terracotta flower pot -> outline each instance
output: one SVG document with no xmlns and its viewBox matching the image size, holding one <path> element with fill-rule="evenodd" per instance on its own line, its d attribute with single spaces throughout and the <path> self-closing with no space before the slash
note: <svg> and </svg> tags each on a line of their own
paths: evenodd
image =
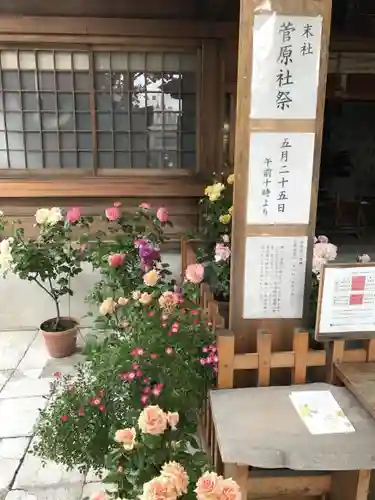
<svg viewBox="0 0 375 500">
<path fill-rule="evenodd" d="M 78 331 L 78 322 L 72 318 L 66 317 L 60 317 L 59 331 L 51 331 L 51 326 L 55 324 L 56 318 L 53 318 L 42 323 L 40 327 L 40 330 L 43 336 L 49 355 L 54 358 L 63 358 L 72 355 L 76 349 L 76 343 Z"/>
</svg>

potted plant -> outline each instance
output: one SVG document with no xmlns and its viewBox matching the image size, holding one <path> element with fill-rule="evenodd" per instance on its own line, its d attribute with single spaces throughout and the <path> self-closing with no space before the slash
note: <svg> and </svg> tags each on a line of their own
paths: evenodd
<svg viewBox="0 0 375 500">
<path fill-rule="evenodd" d="M 75 351 L 78 328 L 77 320 L 62 315 L 60 305 L 61 298 L 67 295 L 72 296 L 71 279 L 79 274 L 82 270 L 81 264 L 85 247 L 73 237 L 73 231 L 76 227 L 86 229 L 90 226 L 91 219 L 83 217 L 79 208 L 71 208 L 64 214 L 60 208 L 39 208 L 35 214 L 37 237 L 27 238 L 24 230 L 20 225 L 19 221 L 7 222 L 2 216 L 0 224 L 0 230 L 4 230 L 6 225 L 10 226 L 11 236 L 1 241 L 0 248 L 0 267 L 5 277 L 11 271 L 21 279 L 34 283 L 50 297 L 54 304 L 56 313 L 55 317 L 45 320 L 40 326 L 49 354 L 53 357 L 58 358 L 69 356 Z"/>
</svg>

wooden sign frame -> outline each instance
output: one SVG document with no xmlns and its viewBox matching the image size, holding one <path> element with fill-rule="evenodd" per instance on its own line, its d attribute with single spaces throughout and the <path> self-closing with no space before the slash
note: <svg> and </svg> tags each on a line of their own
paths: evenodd
<svg viewBox="0 0 375 500">
<path fill-rule="evenodd" d="M 238 62 L 237 103 L 235 138 L 235 158 L 234 213 L 233 218 L 230 311 L 230 328 L 234 333 L 236 340 L 236 348 L 238 352 L 247 352 L 256 350 L 256 331 L 264 328 L 272 332 L 274 346 L 275 350 L 289 349 L 292 345 L 294 328 L 302 326 L 304 319 L 244 319 L 243 314 L 245 276 L 245 252 L 246 238 L 254 236 L 281 237 L 293 237 L 308 236 L 307 255 L 312 254 L 316 217 L 325 98 L 331 20 L 332 0 L 272 0 L 268 2 L 261 0 L 241 0 Z M 322 27 L 316 119 L 251 119 L 251 100 L 253 49 L 253 29 L 255 16 L 261 13 L 275 15 L 306 16 L 322 16 Z M 315 133 L 315 139 L 309 224 L 261 225 L 248 225 L 247 220 L 247 202 L 251 135 L 256 132 Z M 308 259 L 306 270 L 304 312 L 306 318 L 308 310 L 308 299 L 311 282 L 312 263 Z"/>
<path fill-rule="evenodd" d="M 363 331 L 359 330 L 355 331 L 350 330 L 346 331 L 326 333 L 320 331 L 320 326 L 322 314 L 324 289 L 325 282 L 326 278 L 327 270 L 336 269 L 338 270 L 343 269 L 366 269 L 373 268 L 375 277 L 375 263 L 370 262 L 368 263 L 358 263 L 328 264 L 324 266 L 320 277 L 320 281 L 318 298 L 315 331 L 315 337 L 318 342 L 329 342 L 335 340 L 364 340 L 372 338 L 375 338 L 375 324 L 373 331 Z M 374 304 L 374 311 L 375 309 L 375 302 Z"/>
</svg>

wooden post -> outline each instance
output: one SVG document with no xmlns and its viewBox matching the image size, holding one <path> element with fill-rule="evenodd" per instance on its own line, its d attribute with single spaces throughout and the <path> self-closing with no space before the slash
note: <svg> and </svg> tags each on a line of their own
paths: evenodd
<svg viewBox="0 0 375 500">
<path fill-rule="evenodd" d="M 230 329 L 235 333 L 237 353 L 256 349 L 256 333 L 259 328 L 270 330 L 274 349 L 291 348 L 294 328 L 303 325 L 311 278 L 311 252 L 315 228 L 325 97 L 331 15 L 331 0 L 276 0 L 268 3 L 258 0 L 241 0 L 239 46 L 239 62 L 237 92 L 237 115 L 235 137 L 235 172 L 230 315 Z M 262 294 L 262 308 L 258 307 L 260 274 L 268 276 L 265 280 L 267 290 Z M 288 279 L 288 275 L 293 277 L 293 284 Z M 268 264 L 263 261 L 267 254 Z"/>
</svg>

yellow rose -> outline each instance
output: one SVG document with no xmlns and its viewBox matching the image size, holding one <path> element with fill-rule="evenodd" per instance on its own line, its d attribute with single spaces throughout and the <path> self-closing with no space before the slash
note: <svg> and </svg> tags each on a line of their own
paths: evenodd
<svg viewBox="0 0 375 500">
<path fill-rule="evenodd" d="M 217 182 L 210 186 L 207 186 L 205 190 L 205 194 L 209 199 L 212 203 L 213 202 L 217 201 L 220 197 L 222 192 L 225 188 L 224 184 L 220 183 Z"/>
<path fill-rule="evenodd" d="M 231 206 L 228 211 L 228 214 L 232 216 L 233 214 L 233 206 Z"/>
<path fill-rule="evenodd" d="M 229 223 L 231 220 L 231 215 L 229 214 L 224 214 L 226 215 L 221 215 L 219 218 L 220 223 L 225 224 L 229 224 Z"/>
<path fill-rule="evenodd" d="M 235 177 L 234 174 L 230 174 L 227 179 L 227 183 L 231 185 L 234 184 Z"/>
</svg>

